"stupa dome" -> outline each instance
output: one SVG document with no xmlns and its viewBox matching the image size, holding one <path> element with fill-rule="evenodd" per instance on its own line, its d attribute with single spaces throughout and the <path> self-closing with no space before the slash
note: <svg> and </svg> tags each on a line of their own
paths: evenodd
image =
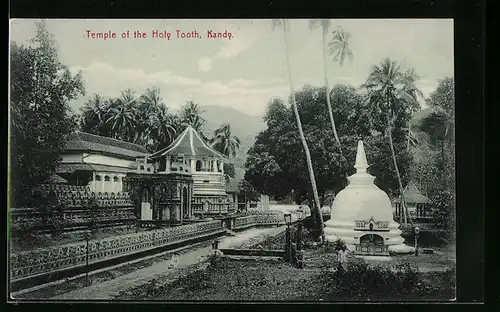
<svg viewBox="0 0 500 312">
<path fill-rule="evenodd" d="M 404 240 L 400 235 L 399 224 L 393 220 L 393 214 L 391 202 L 387 194 L 374 184 L 375 177 L 367 173 L 368 165 L 364 149 L 363 142 L 359 140 L 355 165 L 356 173 L 348 178 L 349 182 L 348 186 L 337 194 L 334 200 L 331 211 L 331 218 L 325 224 L 325 236 L 328 241 L 333 241 L 340 239 L 344 241 L 349 249 L 360 252 L 365 251 L 365 245 L 367 254 L 386 254 L 390 247 L 398 246 L 403 244 Z M 371 241 L 374 246 L 367 245 L 366 241 Z"/>
</svg>

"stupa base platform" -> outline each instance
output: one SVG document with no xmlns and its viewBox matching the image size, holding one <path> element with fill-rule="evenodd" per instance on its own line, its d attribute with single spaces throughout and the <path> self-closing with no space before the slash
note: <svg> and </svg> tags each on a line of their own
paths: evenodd
<svg viewBox="0 0 500 312">
<path fill-rule="evenodd" d="M 410 246 L 403 244 L 397 244 L 399 245 L 395 245 L 389 246 L 389 251 L 390 253 L 399 254 L 409 254 L 414 252 L 415 250 L 416 249 L 412 246 Z"/>
<path fill-rule="evenodd" d="M 354 257 L 357 258 L 365 260 L 369 260 L 369 261 L 373 260 L 378 261 L 390 261 L 393 259 L 389 256 L 383 255 L 377 256 L 379 255 L 356 255 L 355 253 Z"/>
</svg>

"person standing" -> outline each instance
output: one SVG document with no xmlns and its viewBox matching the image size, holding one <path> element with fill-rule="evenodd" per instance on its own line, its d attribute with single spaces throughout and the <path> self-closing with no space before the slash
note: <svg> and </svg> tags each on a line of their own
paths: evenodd
<svg viewBox="0 0 500 312">
<path fill-rule="evenodd" d="M 343 245 L 338 249 L 337 256 L 337 287 L 338 287 L 342 278 L 344 274 L 347 270 L 347 255 L 348 251 L 345 245 Z"/>
</svg>

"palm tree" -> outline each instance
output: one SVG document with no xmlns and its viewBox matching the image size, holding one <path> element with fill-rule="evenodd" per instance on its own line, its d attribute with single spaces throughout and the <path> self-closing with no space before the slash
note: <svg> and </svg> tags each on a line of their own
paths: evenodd
<svg viewBox="0 0 500 312">
<path fill-rule="evenodd" d="M 399 170 L 395 153 L 392 135 L 392 130 L 398 115 L 412 109 L 412 107 L 418 106 L 416 95 L 420 93 L 414 84 L 418 78 L 414 71 L 410 71 L 402 72 L 398 63 L 387 58 L 378 65 L 374 66 L 367 80 L 361 87 L 368 90 L 368 98 L 372 106 L 372 109 L 377 108 L 384 116 L 387 123 L 387 127 L 386 131 L 389 138 L 390 147 L 394 165 L 397 176 L 404 215 L 404 222 L 407 223 L 408 210 L 403 193 L 403 187 Z M 413 225 L 413 220 L 409 218 L 411 224 Z"/>
<path fill-rule="evenodd" d="M 205 125 L 206 121 L 201 115 L 202 115 L 204 111 L 200 109 L 199 105 L 192 101 L 188 101 L 182 108 L 180 114 L 180 118 L 184 127 L 189 125 L 195 129 L 196 131 L 200 132 L 202 127 Z"/>
<path fill-rule="evenodd" d="M 151 133 L 150 114 L 157 114 L 159 108 L 164 105 L 161 98 L 159 89 L 155 87 L 151 89 L 147 89 L 144 94 L 139 97 L 139 104 L 137 113 L 138 117 L 138 123 L 136 128 L 137 138 L 136 143 L 146 145 L 151 138 L 149 136 Z M 163 114 L 160 111 L 159 114 Z"/>
<path fill-rule="evenodd" d="M 137 136 L 135 131 L 135 127 L 137 123 L 137 114 L 136 99 L 132 91 L 130 89 L 123 91 L 121 97 L 112 101 L 108 112 L 109 116 L 105 123 L 110 125 L 115 138 L 131 142 L 135 141 Z"/>
<path fill-rule="evenodd" d="M 108 110 L 108 101 L 102 96 L 98 94 L 94 94 L 84 105 L 81 109 L 82 113 L 80 127 L 82 131 L 100 135 L 107 135 L 105 128 Z"/>
<path fill-rule="evenodd" d="M 160 149 L 169 145 L 173 140 L 176 134 L 176 130 L 174 127 L 174 122 L 172 116 L 168 113 L 168 109 L 164 104 L 160 104 L 151 111 L 148 116 L 149 123 L 146 131 L 155 143 L 155 149 L 159 150 Z"/>
<path fill-rule="evenodd" d="M 301 121 L 296 102 L 295 95 L 295 91 L 293 86 L 293 82 L 291 72 L 291 65 L 289 53 L 288 38 L 288 31 L 289 25 L 287 19 L 272 19 L 272 25 L 273 29 L 277 27 L 283 27 L 285 45 L 286 61 L 288 71 L 288 75 L 291 95 L 291 103 L 293 108 L 300 137 L 304 150 L 312 188 L 315 206 L 315 210 L 319 220 L 319 229 L 322 240 L 324 241 L 325 238 L 324 233 L 324 225 L 323 218 L 321 212 L 321 207 L 317 189 L 315 177 L 310 152 L 304 135 Z"/>
<path fill-rule="evenodd" d="M 240 146 L 241 142 L 239 138 L 232 135 L 230 125 L 228 124 L 223 124 L 222 126 L 214 131 L 214 135 L 211 141 L 212 147 L 214 147 L 216 150 L 229 157 L 235 157 Z"/>
<path fill-rule="evenodd" d="M 335 124 L 330 96 L 327 66 L 327 38 L 328 32 L 331 25 L 331 19 L 314 19 L 309 21 L 309 25 L 310 31 L 320 26 L 322 29 L 322 45 L 323 65 L 324 81 L 326 88 L 326 96 L 329 115 L 335 139 L 339 147 L 340 152 L 343 156 L 341 145 Z M 334 61 L 339 63 L 342 66 L 346 57 L 352 60 L 352 54 L 348 46 L 348 40 L 351 34 L 344 32 L 343 27 L 337 26 L 337 29 L 332 34 L 332 39 L 330 43 L 328 43 L 329 48 L 328 50 L 328 54 L 334 56 Z"/>
</svg>

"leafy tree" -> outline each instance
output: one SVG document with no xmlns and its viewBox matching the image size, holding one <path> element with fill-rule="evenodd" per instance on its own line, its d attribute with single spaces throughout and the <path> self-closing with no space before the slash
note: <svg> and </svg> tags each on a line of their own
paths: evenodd
<svg viewBox="0 0 500 312">
<path fill-rule="evenodd" d="M 434 212 L 433 214 L 434 220 L 438 226 L 441 226 L 448 234 L 448 238 L 453 238 L 455 231 L 455 193 L 445 190 L 443 190 L 431 198 L 431 204 L 433 208 Z"/>
<path fill-rule="evenodd" d="M 398 115 L 408 116 L 419 107 L 416 96 L 421 94 L 415 86 L 418 77 L 412 69 L 404 72 L 400 69 L 400 65 L 396 62 L 386 58 L 378 65 L 374 66 L 367 80 L 362 87 L 368 90 L 368 97 L 370 104 L 375 112 L 381 115 L 386 121 L 386 133 L 388 137 L 392 154 L 393 162 L 398 178 L 400 192 L 405 214 L 404 218 L 406 224 L 408 214 L 407 207 L 403 193 L 403 185 L 396 158 L 396 153 L 394 149 L 393 130 L 398 120 Z M 408 120 L 403 120 L 405 125 Z M 410 217 L 410 223 L 414 224 Z"/>
<path fill-rule="evenodd" d="M 311 157 L 308 145 L 302 129 L 302 125 L 295 97 L 295 93 L 292 78 L 288 42 L 288 37 L 289 23 L 287 19 L 274 19 L 272 22 L 273 29 L 278 26 L 282 26 L 284 32 L 284 36 L 286 59 L 291 97 L 290 101 L 293 108 L 296 121 L 296 125 L 299 131 L 299 135 L 306 158 L 307 167 L 313 195 L 314 203 L 312 210 L 315 210 L 317 214 L 319 223 L 318 225 L 318 229 L 324 241 L 324 224 L 322 216 L 320 212 L 321 206 L 317 188 L 315 176 Z"/>
<path fill-rule="evenodd" d="M 238 185 L 238 188 L 240 192 L 241 193 L 239 194 L 244 196 L 246 202 L 251 201 L 255 201 L 259 200 L 259 194 L 255 188 L 247 181 L 245 180 L 241 180 Z"/>
<path fill-rule="evenodd" d="M 426 103 L 431 107 L 432 112 L 423 119 L 418 128 L 429 135 L 432 145 L 439 149 L 440 153 L 440 165 L 442 176 L 442 182 L 445 188 L 449 186 L 453 189 L 454 171 L 454 165 L 455 161 L 454 154 L 454 83 L 453 78 L 445 78 L 439 82 L 438 86 L 434 92 L 430 96 Z"/>
<path fill-rule="evenodd" d="M 323 63 L 324 83 L 326 87 L 326 91 L 325 95 L 327 100 L 328 111 L 333 132 L 341 154 L 342 154 L 342 149 L 337 132 L 330 97 L 327 66 L 326 55 L 327 57 L 327 37 L 329 29 L 331 25 L 331 19 L 314 19 L 309 21 L 309 27 L 311 30 L 320 26 L 322 30 L 322 49 Z M 344 62 L 346 57 L 352 59 L 352 53 L 348 46 L 348 41 L 350 34 L 344 31 L 342 27 L 337 26 L 337 29 L 332 34 L 332 40 L 328 44 L 329 48 L 328 51 L 329 55 L 333 55 L 335 61 L 342 65 Z"/>
<path fill-rule="evenodd" d="M 232 177 L 234 180 L 235 176 L 235 168 L 234 163 L 223 163 L 223 169 L 226 183 L 230 183 L 229 182 Z"/>
<path fill-rule="evenodd" d="M 375 184 L 392 196 L 399 191 L 397 175 L 392 164 L 392 155 L 389 143 L 384 136 L 373 130 L 372 125 L 377 125 L 380 121 L 371 120 L 368 111 L 370 107 L 363 102 L 361 96 L 351 87 L 339 85 L 334 87 L 335 115 L 341 122 L 342 135 L 340 139 L 344 150 L 344 157 L 339 153 L 327 115 L 327 106 L 325 97 L 319 96 L 326 89 L 307 86 L 296 92 L 297 103 L 302 115 L 304 133 L 309 144 L 311 155 L 314 160 L 313 166 L 316 173 L 318 194 L 322 206 L 329 201 L 330 194 L 336 194 L 346 186 L 346 173 L 353 174 L 358 139 L 364 139 L 367 156 L 370 165 L 369 172 L 376 177 Z M 259 192 L 273 197 L 278 200 L 282 200 L 292 193 L 297 205 L 306 200 L 313 201 L 305 159 L 298 133 L 294 131 L 295 125 L 293 110 L 285 106 L 281 100 L 275 99 L 269 103 L 264 120 L 268 128 L 259 133 L 253 146 L 250 148 L 245 166 L 246 170 L 245 178 Z M 412 161 L 411 155 L 404 147 L 405 142 L 401 140 L 396 143 L 396 155 L 399 161 L 401 177 L 404 183 L 408 182 L 409 168 Z"/>
<path fill-rule="evenodd" d="M 56 43 L 48 31 L 44 22 L 38 22 L 36 34 L 29 46 L 18 45 L 14 42 L 11 43 L 11 100 L 10 105 L 12 122 L 10 136 L 10 174 L 11 206 L 20 206 L 28 204 L 30 190 L 46 179 L 54 172 L 60 161 L 60 156 L 65 144 L 67 135 L 71 133 L 76 126 L 76 120 L 68 115 L 69 107 L 67 103 L 85 92 L 80 72 L 73 76 L 67 66 L 63 65 L 59 60 Z"/>
</svg>

